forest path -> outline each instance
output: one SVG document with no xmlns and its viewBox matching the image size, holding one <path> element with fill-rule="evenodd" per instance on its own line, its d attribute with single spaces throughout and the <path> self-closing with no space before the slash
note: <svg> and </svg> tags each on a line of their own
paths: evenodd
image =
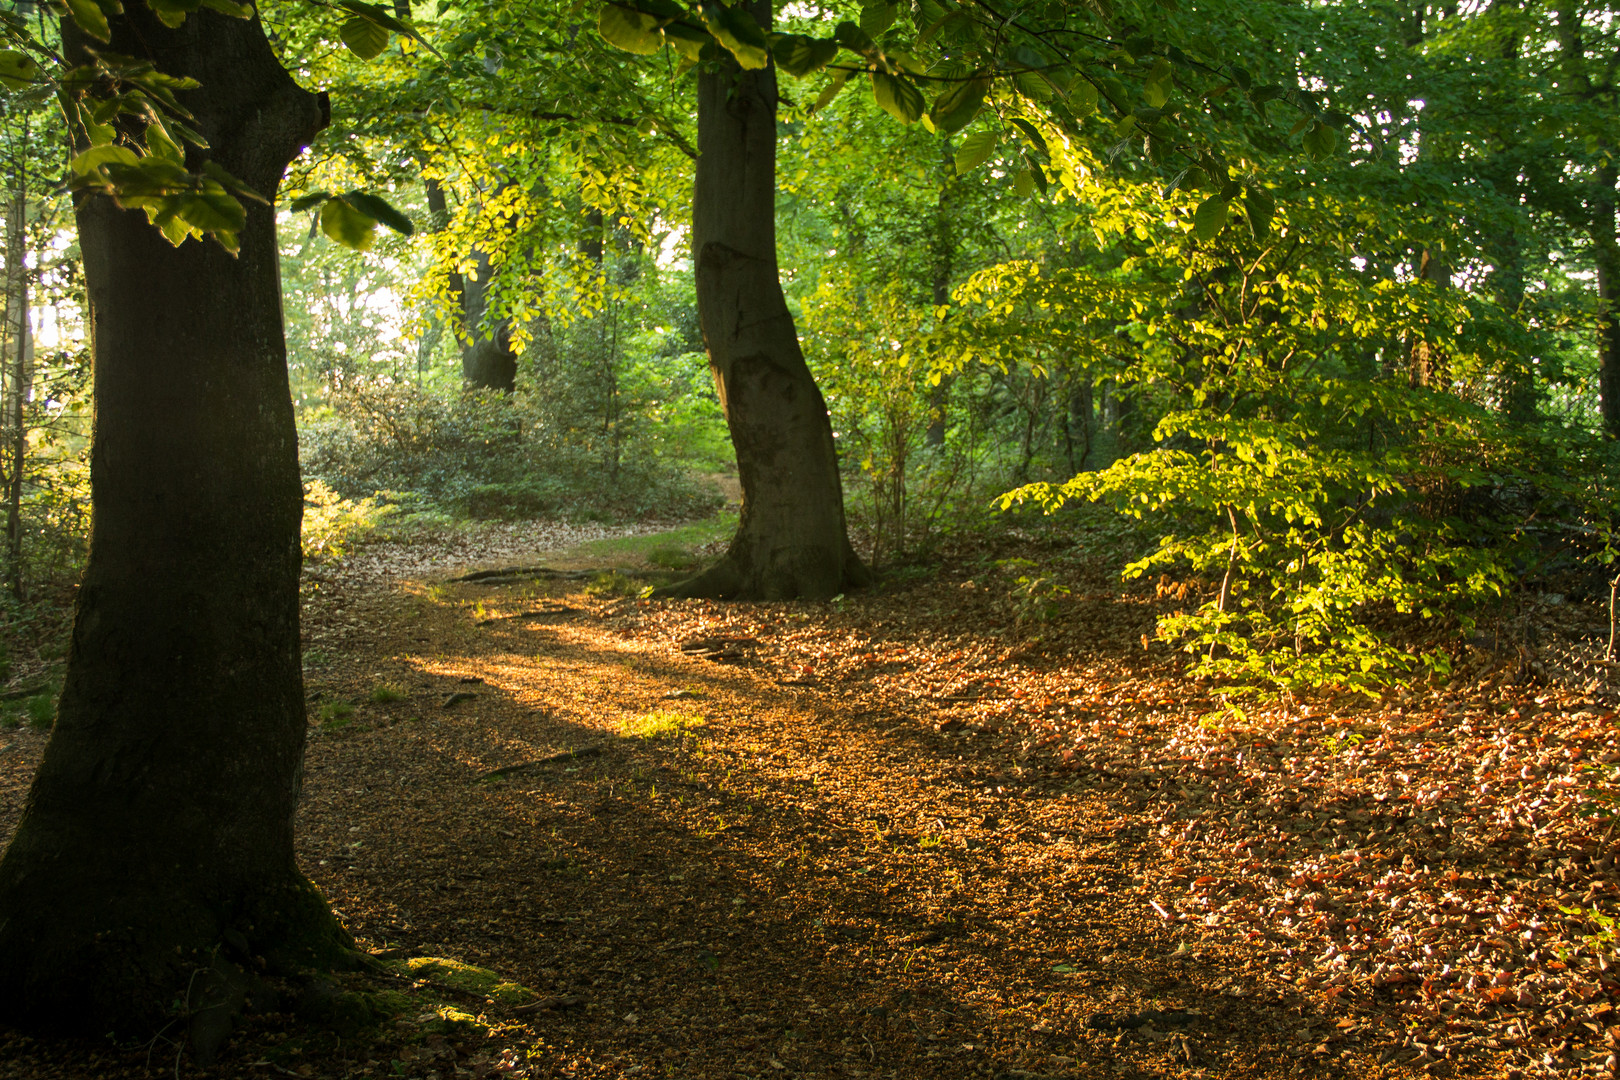
<svg viewBox="0 0 1620 1080">
<path fill-rule="evenodd" d="M 1190 940 L 1139 895 L 1144 882 L 1171 874 L 1171 855 L 1131 799 L 1109 799 L 1032 755 L 1029 731 L 975 710 L 984 686 L 924 697 L 841 677 L 840 664 L 876 656 L 852 638 L 807 663 L 788 644 L 833 615 L 883 625 L 884 608 L 845 612 L 845 605 L 658 603 L 594 595 L 579 582 L 538 579 L 503 585 L 419 580 L 348 604 L 334 663 L 310 674 L 313 731 L 299 831 L 307 869 L 366 946 L 467 959 L 534 987 L 557 1005 L 502 1029 L 500 1039 L 525 1048 L 534 1075 L 728 1077 L 1400 1076 L 1416 1073 L 1387 1059 L 1417 1057 L 1378 1026 L 1295 991 L 1255 947 Z M 394 1064 L 405 1075 L 436 1075 L 446 1064 L 431 1057 Z M 500 1066 L 492 1050 L 470 1061 L 475 1073 Z"/>
<path fill-rule="evenodd" d="M 480 963 L 539 991 L 543 1007 L 520 1014 L 490 1007 L 488 1041 L 425 1040 L 409 1022 L 373 1041 L 287 1039 L 275 1016 L 252 1021 L 210 1077 L 858 1077 L 1198 1077 L 1613 1076 L 1620 1020 L 1602 916 L 1620 896 L 1616 829 L 1589 810 L 1594 782 L 1620 761 L 1614 714 L 1580 695 L 1512 682 L 1487 659 L 1448 686 L 1368 701 L 1286 703 L 1210 719 L 1220 705 L 1161 648 L 1141 643 L 1174 594 L 1124 591 L 1100 567 L 1058 565 L 1069 593 L 1032 597 L 1028 568 L 1056 557 L 1031 547 L 1032 563 L 964 550 L 937 574 L 828 603 L 726 604 L 637 600 L 637 577 L 589 570 L 668 561 L 668 535 L 581 546 L 592 534 L 535 524 L 468 533 L 437 543 L 383 541 L 307 573 L 305 623 L 311 734 L 298 832 L 302 862 L 364 947 Z M 152 1076 L 149 1048 L 37 1044 L 0 1033 L 0 1079 Z M 0 840 L 13 828 L 47 735 L 27 727 L 0 733 Z M 543 564 L 588 572 L 585 577 L 520 576 L 501 584 L 449 580 L 472 566 Z"/>
</svg>

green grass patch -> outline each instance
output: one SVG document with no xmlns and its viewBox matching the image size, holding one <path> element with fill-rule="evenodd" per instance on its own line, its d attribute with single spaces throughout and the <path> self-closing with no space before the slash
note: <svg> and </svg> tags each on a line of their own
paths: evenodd
<svg viewBox="0 0 1620 1080">
<path fill-rule="evenodd" d="M 37 730 L 48 730 L 54 723 L 56 712 L 56 695 L 49 693 L 29 697 L 23 704 L 23 717 L 28 726 Z"/>
<path fill-rule="evenodd" d="M 656 739 L 673 737 L 691 729 L 705 726 L 707 722 L 705 717 L 698 713 L 664 709 L 657 710 L 621 721 L 621 729 L 627 737 L 646 739 Z"/>
<path fill-rule="evenodd" d="M 670 570 L 684 570 L 694 568 L 701 559 L 696 550 L 709 544 L 730 539 L 736 532 L 738 516 L 735 510 L 723 510 L 705 519 L 689 523 L 664 532 L 592 541 L 581 545 L 571 553 L 578 557 L 606 563 L 639 563 Z"/>
<path fill-rule="evenodd" d="M 347 726 L 353 722 L 355 714 L 354 706 L 348 702 L 336 701 L 321 706 L 318 713 L 318 717 L 322 725 L 328 728 L 337 729 Z"/>
<path fill-rule="evenodd" d="M 481 995 L 502 1006 L 517 1006 L 533 1002 L 539 996 L 527 987 L 502 978 L 494 972 L 453 959 L 440 957 L 414 957 L 402 960 L 385 962 L 385 965 L 403 974 L 451 987 L 464 993 Z"/>
<path fill-rule="evenodd" d="M 374 704 L 388 704 L 405 700 L 409 697 L 405 690 L 397 685 L 385 683 L 374 687 L 369 694 L 369 701 Z"/>
</svg>

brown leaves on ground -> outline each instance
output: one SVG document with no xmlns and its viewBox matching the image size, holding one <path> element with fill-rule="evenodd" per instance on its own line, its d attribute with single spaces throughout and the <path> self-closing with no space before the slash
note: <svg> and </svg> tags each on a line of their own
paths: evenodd
<svg viewBox="0 0 1620 1080">
<path fill-rule="evenodd" d="M 1487 684 L 1382 703 L 1323 703 L 1233 714 L 1140 643 L 1155 602 L 1117 593 L 1100 576 L 1046 621 L 1031 621 L 994 570 L 821 604 L 727 604 L 600 598 L 570 582 L 451 586 L 415 578 L 404 583 L 328 568 L 310 606 L 312 731 L 301 832 L 305 866 L 361 941 L 376 950 L 460 958 L 534 988 L 542 998 L 518 1011 L 487 1004 L 488 1039 L 424 1041 L 405 1024 L 361 1045 L 251 1026 L 212 1075 L 706 1077 L 1611 1075 L 1620 1021 L 1602 928 L 1615 898 L 1614 837 L 1590 796 L 1620 760 L 1609 711 L 1545 688 Z M 46 1048 L 12 1039 L 3 1075 L 140 1075 L 142 1050 Z M 42 737 L 18 731 L 0 762 L 4 822 L 12 825 Z M 409 553 L 372 550 L 370 565 L 412 566 Z"/>
</svg>

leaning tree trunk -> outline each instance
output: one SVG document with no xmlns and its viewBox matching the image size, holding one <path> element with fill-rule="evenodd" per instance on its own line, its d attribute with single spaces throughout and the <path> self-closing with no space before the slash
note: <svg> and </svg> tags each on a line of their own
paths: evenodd
<svg viewBox="0 0 1620 1080">
<path fill-rule="evenodd" d="M 273 968 L 343 961 L 352 946 L 320 894 L 296 867 L 292 832 L 306 726 L 299 650 L 300 482 L 284 346 L 273 211 L 250 201 L 237 259 L 210 240 L 171 247 L 140 213 L 94 195 L 77 205 L 93 349 L 96 416 L 92 446 L 92 534 L 58 718 L 15 836 L 0 862 L 0 1020 L 33 1028 L 152 1033 L 173 1018 L 174 1003 L 193 1018 L 193 1036 L 246 993 L 241 968 L 261 958 Z M 152 59 L 166 72 L 197 78 L 202 88 L 182 95 L 219 164 L 271 197 L 287 165 L 324 123 L 323 102 L 295 85 L 271 52 L 259 22 L 196 12 L 177 31 L 166 28 L 141 4 L 114 18 L 111 51 Z"/>
<path fill-rule="evenodd" d="M 804 359 L 779 280 L 775 233 L 776 84 L 774 70 L 742 71 L 729 59 L 722 70 L 698 76 L 699 157 L 697 162 L 692 232 L 698 311 L 711 368 L 736 453 L 743 498 L 739 529 L 722 561 L 697 578 L 664 591 L 665 596 L 763 599 L 826 598 L 867 581 L 869 574 L 848 542 L 836 451 L 826 405 Z M 749 7 L 763 27 L 770 27 L 770 0 L 754 0 Z"/>
</svg>

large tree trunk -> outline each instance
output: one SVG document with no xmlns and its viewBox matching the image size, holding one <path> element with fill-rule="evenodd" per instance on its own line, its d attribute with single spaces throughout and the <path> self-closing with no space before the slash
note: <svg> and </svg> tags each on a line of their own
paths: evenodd
<svg viewBox="0 0 1620 1080">
<path fill-rule="evenodd" d="M 869 574 L 848 542 L 834 439 L 826 406 L 805 361 L 779 281 L 774 220 L 777 89 L 774 70 L 742 71 L 729 59 L 720 71 L 702 73 L 698 81 L 699 156 L 696 169 L 692 237 L 699 316 L 711 368 L 736 452 L 743 499 L 739 529 L 722 561 L 697 578 L 662 592 L 665 596 L 753 599 L 826 598 L 867 582 Z M 769 0 L 755 0 L 749 8 L 767 30 L 772 10 Z"/>
<path fill-rule="evenodd" d="M 285 356 L 273 211 L 250 201 L 237 259 L 211 241 L 171 247 L 138 211 L 122 211 L 102 195 L 77 205 L 94 358 L 93 529 L 58 718 L 18 829 L 0 864 L 0 1019 L 32 1028 L 150 1033 L 163 1026 L 176 1002 L 199 1024 L 242 999 L 244 981 L 233 962 L 261 956 L 274 968 L 342 962 L 352 944 L 295 862 L 293 830 L 306 726 L 299 650 L 300 482 Z M 259 22 L 196 12 L 176 31 L 164 27 L 142 4 L 113 19 L 112 51 L 153 59 L 164 71 L 200 79 L 201 89 L 183 95 L 220 164 L 263 194 L 273 196 L 286 166 L 324 123 L 323 103 L 295 85 L 273 56 Z"/>
</svg>

